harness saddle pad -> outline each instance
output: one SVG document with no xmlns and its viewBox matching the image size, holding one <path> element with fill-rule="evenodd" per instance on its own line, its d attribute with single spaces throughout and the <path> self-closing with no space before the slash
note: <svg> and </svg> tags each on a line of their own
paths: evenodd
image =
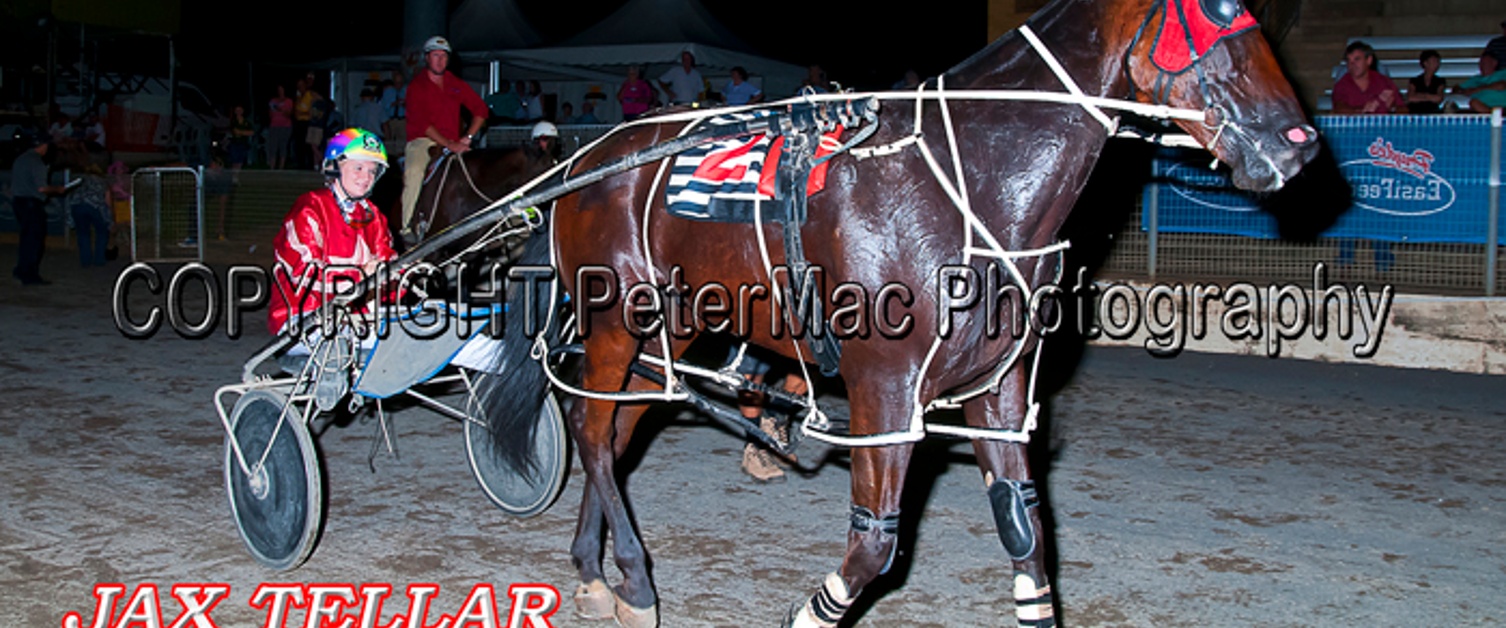
<svg viewBox="0 0 1506 628">
<path fill-rule="evenodd" d="M 754 201 L 763 201 L 761 212 L 764 222 L 779 222 L 786 214 L 782 206 L 786 201 L 776 192 L 775 177 L 780 161 L 784 137 L 759 134 L 710 143 L 687 150 L 675 156 L 666 188 L 667 209 L 670 214 L 688 219 L 717 222 L 751 223 L 755 220 Z M 726 124 L 775 115 L 771 110 L 756 110 L 715 117 L 708 121 L 709 125 Z M 826 167 L 825 162 L 812 169 L 806 191 L 808 197 L 824 188 Z M 818 157 L 833 152 L 843 128 L 839 127 L 823 136 L 814 156 Z"/>
<path fill-rule="evenodd" d="M 482 371 L 501 341 L 483 333 L 489 322 L 490 309 L 479 309 L 462 314 L 447 303 L 430 302 L 421 307 L 415 307 L 399 316 L 388 317 L 381 322 L 377 339 L 365 359 L 354 386 L 354 392 L 367 397 L 382 399 L 402 393 L 413 386 L 427 381 L 452 363 Z M 456 326 L 470 325 L 467 336 L 460 336 Z M 438 333 L 440 317 L 448 317 L 448 324 Z"/>
</svg>

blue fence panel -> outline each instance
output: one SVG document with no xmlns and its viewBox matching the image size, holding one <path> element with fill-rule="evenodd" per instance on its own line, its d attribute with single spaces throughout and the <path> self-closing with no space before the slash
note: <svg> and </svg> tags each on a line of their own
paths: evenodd
<svg viewBox="0 0 1506 628">
<path fill-rule="evenodd" d="M 1411 242 L 1484 243 L 1487 229 L 1491 129 L 1488 116 L 1324 116 L 1315 120 L 1353 190 L 1353 204 L 1323 236 Z M 1158 230 L 1167 232 L 1232 234 L 1260 238 L 1277 238 L 1277 224 L 1252 196 L 1233 187 L 1224 171 L 1210 171 L 1207 152 L 1164 150 L 1153 164 L 1159 216 Z M 1142 228 L 1149 229 L 1149 215 L 1142 218 Z M 1498 237 L 1506 236 L 1505 223 Z"/>
</svg>

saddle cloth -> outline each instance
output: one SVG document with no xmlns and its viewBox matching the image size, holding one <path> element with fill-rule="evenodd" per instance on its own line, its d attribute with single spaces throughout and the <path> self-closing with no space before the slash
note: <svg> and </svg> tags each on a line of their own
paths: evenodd
<svg viewBox="0 0 1506 628">
<path fill-rule="evenodd" d="M 684 151 L 674 158 L 666 188 L 668 213 L 687 219 L 726 222 L 753 222 L 752 201 L 780 202 L 775 186 L 775 179 L 784 140 L 783 136 L 771 137 L 765 133 L 710 143 Z M 715 117 L 707 122 L 712 125 L 731 123 L 773 115 L 773 111 L 756 110 Z M 841 125 L 823 136 L 814 157 L 832 153 L 840 144 Z M 805 193 L 810 196 L 824 188 L 827 163 L 812 168 Z M 764 208 L 764 215 L 773 218 L 784 214 L 775 207 Z"/>
</svg>

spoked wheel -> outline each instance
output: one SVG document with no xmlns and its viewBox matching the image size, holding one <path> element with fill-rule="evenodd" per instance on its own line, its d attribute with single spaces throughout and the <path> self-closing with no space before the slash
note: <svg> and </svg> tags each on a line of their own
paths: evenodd
<svg viewBox="0 0 1506 628">
<path fill-rule="evenodd" d="M 231 417 L 231 432 L 252 472 L 248 475 L 240 464 L 230 441 L 226 442 L 224 476 L 232 515 L 247 549 L 259 563 L 276 570 L 289 570 L 301 564 L 312 553 L 322 520 L 322 479 L 318 460 L 311 435 L 298 413 L 290 410 L 284 415 L 287 396 L 272 390 L 249 391 L 236 402 Z"/>
<path fill-rule="evenodd" d="M 465 421 L 465 434 L 468 459 L 475 476 L 488 498 L 503 511 L 519 517 L 529 517 L 539 514 L 551 506 L 562 490 L 570 463 L 567 454 L 567 435 L 562 410 L 551 392 L 546 396 L 537 418 L 532 441 L 532 451 L 536 465 L 530 470 L 520 474 L 492 455 L 492 443 L 485 417 L 476 415 L 479 404 L 469 403 L 470 420 Z"/>
</svg>

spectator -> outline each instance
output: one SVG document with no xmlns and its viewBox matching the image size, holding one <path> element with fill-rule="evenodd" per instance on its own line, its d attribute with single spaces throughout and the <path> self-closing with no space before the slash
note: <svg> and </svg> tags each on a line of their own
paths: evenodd
<svg viewBox="0 0 1506 628">
<path fill-rule="evenodd" d="M 1400 105 L 1399 91 L 1391 80 L 1379 71 L 1373 49 L 1363 41 L 1355 41 L 1346 48 L 1344 57 L 1347 71 L 1334 85 L 1332 94 L 1333 112 L 1343 114 L 1388 114 Z"/>
<path fill-rule="evenodd" d="M 523 123 L 535 122 L 544 118 L 544 113 L 540 83 L 536 80 L 529 80 L 526 91 L 520 91 L 519 95 L 520 105 L 515 116 L 518 122 Z"/>
<path fill-rule="evenodd" d="M 251 141 L 255 133 L 255 127 L 247 116 L 244 105 L 234 105 L 227 144 L 228 163 L 233 173 L 237 175 L 248 160 L 251 150 Z"/>
<path fill-rule="evenodd" d="M 308 154 L 315 170 L 320 170 L 321 161 L 320 157 L 329 128 L 338 123 L 333 102 L 316 93 L 310 113 L 305 140 L 309 150 Z"/>
<path fill-rule="evenodd" d="M 314 74 L 310 73 L 297 82 L 294 99 L 294 115 L 293 136 L 296 142 L 307 143 L 310 136 L 311 119 L 314 104 L 319 97 L 313 90 L 314 84 Z M 310 166 L 304 156 L 310 154 L 306 151 L 295 147 L 292 151 L 293 159 L 295 168 L 306 168 Z M 313 164 L 317 166 L 317 158 Z"/>
<path fill-rule="evenodd" d="M 658 79 L 660 88 L 664 91 L 670 104 L 689 105 L 700 99 L 706 81 L 696 68 L 694 55 L 687 50 L 680 53 L 680 65 L 667 71 Z"/>
<path fill-rule="evenodd" d="M 640 76 L 641 70 L 637 65 L 630 65 L 627 70 L 627 78 L 619 89 L 617 95 L 624 117 L 624 121 L 631 121 L 641 116 L 651 108 L 655 98 L 654 87 Z"/>
<path fill-rule="evenodd" d="M 746 69 L 740 66 L 731 69 L 731 78 L 723 90 L 723 96 L 727 105 L 738 106 L 762 102 L 763 96 L 760 89 L 747 81 L 748 77 Z"/>
<path fill-rule="evenodd" d="M 385 120 L 383 108 L 376 100 L 376 92 L 369 88 L 361 90 L 360 101 L 354 108 L 351 118 L 351 125 L 371 132 L 379 136 L 384 136 L 383 124 Z"/>
<path fill-rule="evenodd" d="M 901 81 L 896 82 L 891 89 L 896 90 L 903 90 L 912 91 L 916 89 L 920 86 L 921 82 L 919 75 L 914 69 L 907 69 Z"/>
<path fill-rule="evenodd" d="M 71 187 L 66 199 L 76 231 L 81 267 L 100 266 L 105 265 L 111 221 L 110 196 L 108 183 L 96 163 L 86 163 L 81 165 L 76 181 Z"/>
<path fill-rule="evenodd" d="M 74 129 L 70 117 L 59 110 L 54 113 L 53 121 L 49 126 L 48 133 L 50 137 L 50 142 L 55 143 L 61 142 L 72 139 Z"/>
<path fill-rule="evenodd" d="M 132 177 L 128 167 L 122 161 L 116 160 L 110 164 L 107 170 L 110 186 L 110 196 L 112 204 L 111 244 L 107 249 L 106 259 L 112 259 L 113 255 L 118 255 L 119 242 L 122 236 L 128 236 L 131 219 Z"/>
<path fill-rule="evenodd" d="M 1436 50 L 1427 50 L 1421 53 L 1419 60 L 1424 72 L 1410 79 L 1406 102 L 1409 113 L 1416 114 L 1426 114 L 1439 113 L 1442 109 L 1446 85 L 1445 79 L 1436 75 L 1441 63 L 1441 57 Z"/>
<path fill-rule="evenodd" d="M 511 81 L 500 81 L 499 90 L 486 97 L 484 101 L 492 113 L 490 123 L 495 124 L 512 124 L 515 120 L 514 115 L 518 112 L 522 104 L 519 91 L 513 91 Z"/>
<path fill-rule="evenodd" d="M 594 102 L 589 99 L 582 102 L 582 113 L 571 120 L 570 124 L 589 125 L 603 124 L 594 113 Z"/>
<path fill-rule="evenodd" d="M 1506 20 L 1503 20 L 1499 25 L 1502 31 L 1502 35 L 1491 39 L 1487 44 L 1484 53 L 1490 55 L 1496 59 L 1498 67 L 1506 67 Z"/>
<path fill-rule="evenodd" d="M 279 84 L 276 88 L 277 95 L 269 101 L 269 111 L 266 150 L 268 168 L 280 170 L 286 168 L 288 152 L 293 131 L 293 100 L 287 97 L 285 87 Z"/>
<path fill-rule="evenodd" d="M 81 119 L 81 126 L 79 130 L 80 136 L 86 147 L 96 147 L 104 149 L 106 140 L 106 134 L 104 126 L 99 115 L 90 111 Z"/>
<path fill-rule="evenodd" d="M 31 134 L 24 134 L 22 140 L 29 147 L 13 163 L 11 177 L 12 209 L 18 225 L 19 234 L 18 260 L 12 274 L 25 287 L 51 284 L 39 275 L 40 264 L 45 252 L 47 221 L 45 206 L 46 197 L 64 194 L 64 187 L 48 185 L 49 168 L 46 157 L 50 149 L 50 144 Z"/>
<path fill-rule="evenodd" d="M 1506 107 L 1506 69 L 1503 69 L 1496 57 L 1488 53 L 1482 53 L 1479 61 L 1480 75 L 1467 80 L 1454 90 L 1457 93 L 1471 96 L 1469 104 L 1471 110 L 1478 113 L 1489 113 L 1492 108 Z"/>
<path fill-rule="evenodd" d="M 204 172 L 204 189 L 206 201 L 215 208 L 217 217 L 217 240 L 226 241 L 226 221 L 229 197 L 234 185 L 233 175 L 225 169 L 221 156 L 215 155 Z"/>
<path fill-rule="evenodd" d="M 413 235 L 409 226 L 425 172 L 430 161 L 429 148 L 440 146 L 458 155 L 470 150 L 473 135 L 477 134 L 489 116 L 489 111 L 483 100 L 469 85 L 447 70 L 451 49 L 445 38 L 436 36 L 429 39 L 424 46 L 424 68 L 409 88 L 407 103 L 410 116 L 406 139 L 402 223 L 403 237 L 410 240 Z M 471 113 L 470 127 L 462 135 L 460 127 L 460 111 L 462 106 Z"/>
<path fill-rule="evenodd" d="M 386 119 L 384 131 L 385 137 L 396 142 L 406 141 L 406 89 L 404 77 L 400 72 L 395 72 L 391 80 L 383 82 L 383 91 L 379 102 L 384 108 Z"/>
<path fill-rule="evenodd" d="M 797 94 L 797 95 L 818 94 L 830 93 L 832 91 L 832 86 L 827 77 L 826 73 L 822 67 L 813 63 L 808 68 L 807 77 L 802 80 L 802 85 Z"/>
</svg>

